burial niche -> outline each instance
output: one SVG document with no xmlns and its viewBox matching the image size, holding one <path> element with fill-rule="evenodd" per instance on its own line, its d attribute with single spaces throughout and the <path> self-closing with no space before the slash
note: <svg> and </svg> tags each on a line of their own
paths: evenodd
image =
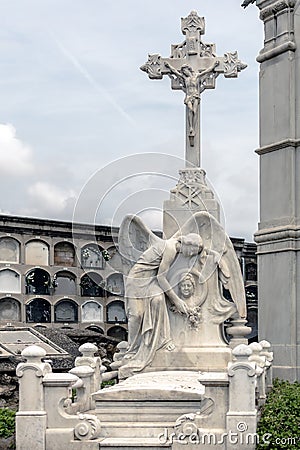
<svg viewBox="0 0 300 450">
<path fill-rule="evenodd" d="M 77 291 L 76 286 L 76 277 L 73 273 L 66 271 L 60 271 L 55 274 L 53 278 L 53 281 L 54 295 L 76 295 Z"/>
<path fill-rule="evenodd" d="M 12 298 L 4 298 L 0 300 L 0 321 L 16 322 L 20 322 L 21 320 L 21 310 L 20 303 L 16 300 Z"/>
<path fill-rule="evenodd" d="M 247 264 L 246 265 L 245 269 L 246 275 L 246 280 L 249 281 L 257 281 L 257 264 L 251 262 Z"/>
<path fill-rule="evenodd" d="M 123 264 L 122 259 L 117 247 L 116 246 L 112 246 L 108 248 L 107 247 L 106 253 L 108 256 L 107 260 L 110 268 L 115 271 L 118 272 L 122 271 L 124 267 Z"/>
<path fill-rule="evenodd" d="M 90 268 L 103 269 L 104 267 L 104 259 L 102 253 L 103 249 L 96 244 L 88 244 L 81 249 L 81 264 L 83 268 Z"/>
<path fill-rule="evenodd" d="M 103 322 L 103 310 L 102 305 L 97 302 L 90 301 L 83 304 L 82 309 L 82 322 Z"/>
<path fill-rule="evenodd" d="M 1 262 L 12 263 L 19 263 L 20 257 L 20 245 L 18 241 L 12 238 L 6 237 L 4 237 L 0 239 L 0 260 Z"/>
<path fill-rule="evenodd" d="M 11 293 L 20 293 L 21 291 L 21 280 L 20 275 L 16 272 L 10 269 L 4 269 L 0 271 L 0 292 Z"/>
<path fill-rule="evenodd" d="M 45 295 L 49 295 L 50 293 L 51 280 L 48 272 L 42 269 L 38 268 L 34 268 L 26 275 L 25 280 L 26 290 L 26 294 Z"/>
<path fill-rule="evenodd" d="M 33 240 L 28 242 L 25 246 L 25 264 L 32 265 L 48 265 L 49 263 L 49 249 L 48 245 L 44 242 L 40 240 Z"/>
<path fill-rule="evenodd" d="M 46 300 L 41 298 L 36 298 L 26 305 L 26 322 L 33 323 L 49 323 L 51 320 L 51 307 L 50 303 Z"/>
<path fill-rule="evenodd" d="M 118 300 L 112 302 L 107 305 L 107 322 L 112 323 L 126 323 L 127 321 L 125 310 L 125 306 L 123 301 Z"/>
<path fill-rule="evenodd" d="M 81 287 L 81 296 L 92 297 L 104 297 L 105 295 L 105 291 L 102 286 L 103 286 L 103 279 L 100 275 L 95 272 L 90 272 L 82 276 L 80 285 Z"/>
<path fill-rule="evenodd" d="M 113 326 L 115 327 L 111 327 L 107 332 L 108 337 L 112 337 L 120 341 L 126 341 L 128 333 L 126 329 L 120 326 Z"/>
<path fill-rule="evenodd" d="M 56 304 L 54 308 L 54 312 L 55 322 L 77 322 L 78 320 L 78 306 L 74 301 L 70 300 L 63 300 Z"/>
<path fill-rule="evenodd" d="M 246 294 L 247 305 L 249 303 L 257 302 L 258 298 L 258 287 L 255 285 L 248 285 L 250 286 L 246 286 L 245 290 Z"/>
<path fill-rule="evenodd" d="M 107 278 L 106 288 L 108 292 L 108 294 L 124 296 L 124 286 L 123 275 L 119 273 L 114 273 Z"/>
<path fill-rule="evenodd" d="M 71 243 L 67 242 L 59 242 L 61 243 L 57 243 L 54 247 L 54 265 L 58 265 L 66 267 L 73 267 L 76 265 L 75 260 L 75 249 L 73 245 Z"/>
</svg>

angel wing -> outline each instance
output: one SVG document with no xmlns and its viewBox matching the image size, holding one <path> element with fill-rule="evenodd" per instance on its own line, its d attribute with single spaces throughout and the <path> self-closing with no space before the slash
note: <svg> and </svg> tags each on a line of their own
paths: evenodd
<svg viewBox="0 0 300 450">
<path fill-rule="evenodd" d="M 202 239 L 204 248 L 206 255 L 206 259 L 201 270 L 201 275 L 207 280 L 218 267 L 220 274 L 220 279 L 222 283 L 229 291 L 241 318 L 245 318 L 247 314 L 246 309 L 246 302 L 244 285 L 240 267 L 233 245 L 225 231 L 216 219 L 212 215 L 207 212 L 197 212 L 189 219 L 173 237 L 179 238 L 183 236 L 193 233 L 199 234 Z"/>
<path fill-rule="evenodd" d="M 119 232 L 119 252 L 121 256 L 123 264 L 127 267 L 127 272 L 129 272 L 130 268 L 134 265 L 142 254 L 151 246 L 163 240 L 155 235 L 143 222 L 137 215 L 126 215 L 121 224 Z"/>
</svg>

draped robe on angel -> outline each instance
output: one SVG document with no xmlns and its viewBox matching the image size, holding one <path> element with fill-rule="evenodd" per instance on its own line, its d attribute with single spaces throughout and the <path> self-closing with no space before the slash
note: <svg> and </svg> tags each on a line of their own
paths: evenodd
<svg viewBox="0 0 300 450">
<path fill-rule="evenodd" d="M 161 240 L 144 252 L 130 271 L 128 275 L 125 287 L 126 307 L 126 312 L 128 317 L 129 323 L 135 321 L 134 329 L 131 329 L 129 324 L 129 347 L 127 351 L 128 356 L 134 354 L 134 362 L 130 366 L 134 365 L 134 371 L 140 371 L 149 364 L 152 360 L 156 351 L 161 348 L 168 345 L 171 341 L 169 320 L 164 293 L 158 282 L 157 275 L 166 245 L 165 241 Z"/>
</svg>

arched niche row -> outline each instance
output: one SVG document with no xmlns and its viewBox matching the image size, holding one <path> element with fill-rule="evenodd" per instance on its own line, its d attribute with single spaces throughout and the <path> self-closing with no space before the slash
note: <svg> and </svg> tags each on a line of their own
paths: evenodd
<svg viewBox="0 0 300 450">
<path fill-rule="evenodd" d="M 246 264 L 245 269 L 245 277 L 247 281 L 257 281 L 257 264 L 252 262 Z"/>
<path fill-rule="evenodd" d="M 108 337 L 112 337 L 120 341 L 127 341 L 128 333 L 126 329 L 120 326 L 113 326 L 115 327 L 111 327 L 107 332 Z"/>
<path fill-rule="evenodd" d="M 51 280 L 50 276 L 48 272 L 42 269 L 38 268 L 34 268 L 26 275 L 25 280 L 25 284 L 26 294 L 45 295 L 50 295 Z"/>
<path fill-rule="evenodd" d="M 0 292 L 7 293 L 21 293 L 21 278 L 19 274 L 13 270 L 9 269 L 4 269 L 0 271 Z"/>
<path fill-rule="evenodd" d="M 87 268 L 102 269 L 104 268 L 104 259 L 102 253 L 103 249 L 99 246 L 96 244 L 86 244 L 81 250 L 81 264 L 83 268 Z"/>
<path fill-rule="evenodd" d="M 92 301 L 88 301 L 82 305 L 82 322 L 103 322 L 103 309 L 102 305 L 97 302 Z"/>
<path fill-rule="evenodd" d="M 66 299 L 67 300 L 62 300 L 57 303 L 54 308 L 54 318 L 55 322 L 68 322 L 66 323 L 73 322 L 77 322 L 78 320 L 78 305 L 74 301 Z"/>
<path fill-rule="evenodd" d="M 54 295 L 76 295 L 77 293 L 76 282 L 76 276 L 72 273 L 68 271 L 58 271 L 53 277 L 53 291 Z"/>
<path fill-rule="evenodd" d="M 47 323 L 51 322 L 51 307 L 50 303 L 46 300 L 42 298 L 36 298 L 29 302 L 26 306 L 26 322 L 29 323 Z"/>
<path fill-rule="evenodd" d="M 120 273 L 114 273 L 107 278 L 106 287 L 106 289 L 108 293 L 108 295 L 118 295 L 123 296 L 124 294 L 124 286 L 123 275 Z"/>
<path fill-rule="evenodd" d="M 112 302 L 107 305 L 107 322 L 112 323 L 126 323 L 127 321 L 124 302 L 119 300 L 117 300 Z"/>
<path fill-rule="evenodd" d="M 12 238 L 8 237 L 2 237 L 0 240 L 0 262 L 13 263 L 19 263 L 20 261 L 20 243 L 16 240 Z"/>
<path fill-rule="evenodd" d="M 105 295 L 105 291 L 102 286 L 103 286 L 103 279 L 100 274 L 99 274 L 95 272 L 89 272 L 82 276 L 80 284 L 81 290 L 81 296 L 92 297 L 104 297 Z"/>
<path fill-rule="evenodd" d="M 49 249 L 48 245 L 44 242 L 40 240 L 33 240 L 28 242 L 27 242 L 25 246 L 25 264 L 32 265 L 48 265 L 49 263 Z"/>
<path fill-rule="evenodd" d="M 20 322 L 21 320 L 21 307 L 20 302 L 13 298 L 3 298 L 1 299 L 0 300 L 0 321 L 13 322 Z"/>
<path fill-rule="evenodd" d="M 75 248 L 74 248 L 73 244 L 72 244 L 68 242 L 58 242 L 54 247 L 54 265 L 62 266 L 67 267 L 72 267 L 76 266 Z"/>
</svg>

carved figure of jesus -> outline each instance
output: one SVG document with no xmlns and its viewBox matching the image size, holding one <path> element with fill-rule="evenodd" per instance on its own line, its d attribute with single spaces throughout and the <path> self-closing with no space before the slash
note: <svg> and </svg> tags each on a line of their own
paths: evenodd
<svg viewBox="0 0 300 450">
<path fill-rule="evenodd" d="M 177 70 L 167 62 L 165 62 L 165 67 L 170 70 L 171 74 L 175 75 L 179 81 L 182 88 L 186 95 L 183 103 L 187 106 L 187 117 L 189 132 L 189 136 L 195 136 L 195 132 L 197 120 L 197 115 L 199 110 L 200 100 L 200 95 L 204 88 L 202 85 L 202 82 L 208 75 L 213 73 L 215 68 L 219 65 L 219 61 L 215 61 L 213 64 L 206 69 L 200 70 L 196 73 L 189 64 L 185 64 L 178 70 Z"/>
</svg>

